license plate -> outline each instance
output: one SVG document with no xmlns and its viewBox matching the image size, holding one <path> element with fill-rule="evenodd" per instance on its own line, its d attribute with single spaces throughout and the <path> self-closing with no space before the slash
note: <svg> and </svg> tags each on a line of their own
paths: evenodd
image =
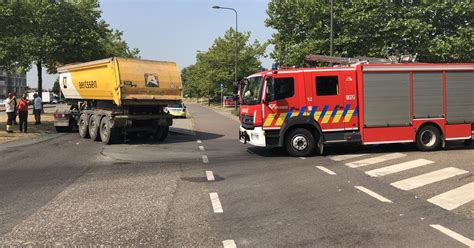
<svg viewBox="0 0 474 248">
<path fill-rule="evenodd" d="M 239 135 L 240 141 L 241 143 L 246 144 L 246 132 L 244 131 L 239 131 Z"/>
</svg>

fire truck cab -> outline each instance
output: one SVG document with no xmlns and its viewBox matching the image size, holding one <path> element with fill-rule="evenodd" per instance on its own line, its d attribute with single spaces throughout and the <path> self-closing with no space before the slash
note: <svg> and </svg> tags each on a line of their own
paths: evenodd
<svg viewBox="0 0 474 248">
<path fill-rule="evenodd" d="M 359 143 L 364 145 L 377 144 L 415 142 L 419 149 L 425 151 L 439 150 L 444 145 L 446 140 L 472 140 L 472 124 L 474 120 L 474 64 L 359 64 L 351 66 L 320 68 L 297 68 L 265 71 L 256 73 L 244 79 L 240 94 L 241 103 L 240 114 L 241 124 L 239 134 L 240 142 L 263 147 L 285 147 L 291 156 L 309 156 L 315 151 L 323 153 L 324 145 L 334 143 Z"/>
</svg>

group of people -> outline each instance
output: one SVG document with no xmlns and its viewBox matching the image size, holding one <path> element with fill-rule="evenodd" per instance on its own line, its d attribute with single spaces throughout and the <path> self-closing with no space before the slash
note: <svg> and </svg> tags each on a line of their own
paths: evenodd
<svg viewBox="0 0 474 248">
<path fill-rule="evenodd" d="M 35 125 L 41 125 L 42 101 L 41 97 L 34 93 L 34 98 L 32 102 L 28 99 L 27 93 L 24 93 L 20 99 L 17 100 L 16 93 L 9 93 L 8 98 L 4 101 L 5 105 L 5 110 L 7 114 L 7 120 L 6 131 L 9 133 L 13 132 L 13 125 L 17 125 L 17 115 L 19 118 L 19 131 L 27 133 L 27 127 L 28 111 L 29 105 L 33 104 L 33 113 L 35 117 Z"/>
</svg>

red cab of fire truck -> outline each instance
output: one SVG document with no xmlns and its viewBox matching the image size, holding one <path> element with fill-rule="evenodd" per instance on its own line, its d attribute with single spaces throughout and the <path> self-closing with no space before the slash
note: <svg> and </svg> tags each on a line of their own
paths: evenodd
<svg viewBox="0 0 474 248">
<path fill-rule="evenodd" d="M 427 151 L 437 150 L 444 146 L 446 140 L 462 140 L 471 141 L 472 137 L 471 131 L 474 120 L 474 64 L 361 64 L 343 67 L 287 69 L 258 72 L 244 79 L 240 93 L 241 104 L 240 113 L 241 124 L 239 134 L 241 142 L 263 147 L 284 147 L 291 156 L 309 156 L 315 151 L 322 153 L 325 144 L 353 142 L 366 145 L 374 144 L 403 143 L 414 142 L 420 150 Z"/>
</svg>

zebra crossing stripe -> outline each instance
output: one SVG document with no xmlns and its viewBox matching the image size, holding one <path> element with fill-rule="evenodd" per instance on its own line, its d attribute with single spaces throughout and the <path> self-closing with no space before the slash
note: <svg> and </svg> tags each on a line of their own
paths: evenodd
<svg viewBox="0 0 474 248">
<path fill-rule="evenodd" d="M 403 190 L 411 190 L 429 184 L 447 179 L 456 176 L 468 173 L 467 171 L 452 167 L 445 168 L 435 171 L 417 176 L 406 179 L 392 183 L 390 184 L 393 186 Z"/>
<path fill-rule="evenodd" d="M 368 155 L 366 154 L 349 154 L 345 155 L 341 155 L 329 156 L 327 157 L 334 161 L 341 161 L 350 159 L 363 156 Z"/>
<path fill-rule="evenodd" d="M 474 200 L 474 182 L 472 182 L 452 190 L 446 192 L 431 198 L 427 201 L 448 210 L 452 210 L 456 208 L 469 202 Z"/>
<path fill-rule="evenodd" d="M 346 163 L 346 165 L 352 168 L 356 168 L 360 167 L 374 164 L 383 162 L 394 159 L 400 158 L 406 156 L 405 154 L 401 153 L 392 153 L 384 155 L 375 157 L 357 161 L 349 163 Z"/>
<path fill-rule="evenodd" d="M 368 171 L 364 172 L 368 175 L 372 177 L 379 177 L 399 172 L 415 168 L 429 164 L 434 163 L 434 162 L 429 160 L 423 159 L 419 159 L 411 161 L 381 168 Z"/>
</svg>

